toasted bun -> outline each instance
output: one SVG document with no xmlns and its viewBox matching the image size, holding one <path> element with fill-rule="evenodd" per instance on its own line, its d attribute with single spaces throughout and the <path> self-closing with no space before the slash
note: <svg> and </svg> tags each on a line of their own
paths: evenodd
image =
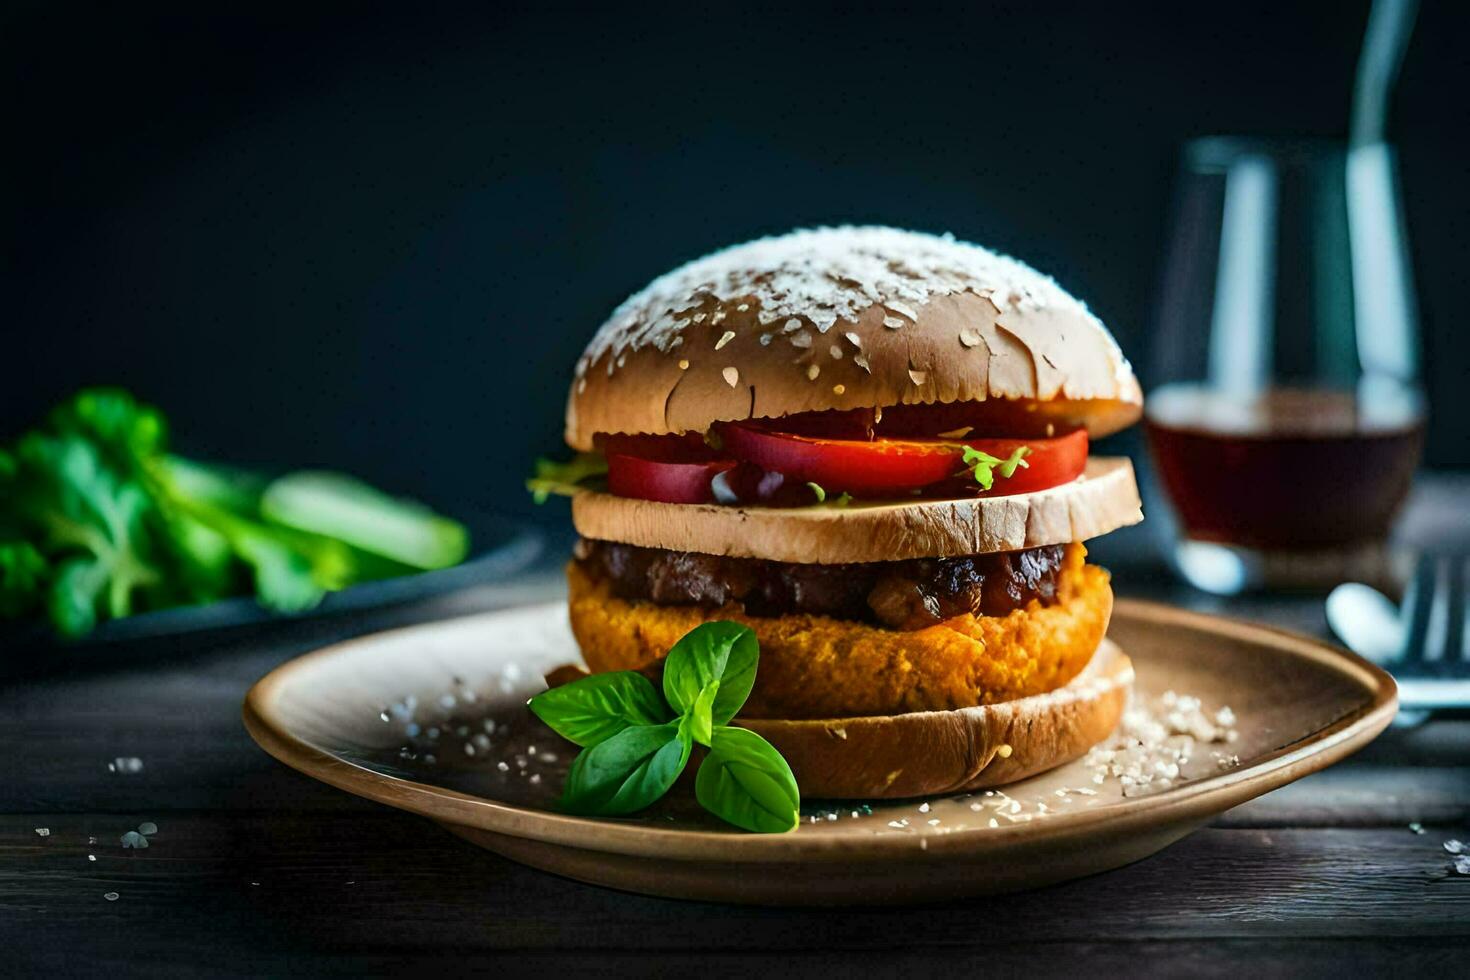
<svg viewBox="0 0 1470 980">
<path fill-rule="evenodd" d="M 578 450 L 591 450 L 595 433 L 665 434 L 707 430 L 713 422 L 776 417 L 807 411 L 980 401 L 998 398 L 1048 402 L 1048 419 L 1084 425 L 1094 437 L 1115 431 L 1136 421 L 1143 397 L 1131 368 L 1103 324 L 1056 283 L 1020 262 L 950 238 L 877 227 L 842 227 L 799 231 L 740 245 L 696 260 L 661 277 L 622 304 L 599 330 L 578 362 L 566 412 L 565 441 Z"/>
<path fill-rule="evenodd" d="M 762 508 L 658 503 L 591 491 L 578 492 L 572 502 L 573 521 L 579 533 L 585 538 L 679 551 L 812 564 L 832 564 L 985 554 L 1086 540 L 1143 520 L 1131 463 L 1125 458 L 1094 458 L 1078 480 L 1052 489 L 1011 496 L 832 507 Z"/>
<path fill-rule="evenodd" d="M 1104 640 L 1084 671 L 1061 689 L 1013 701 L 955 710 L 819 721 L 737 719 L 737 723 L 762 735 L 778 749 L 790 765 L 804 797 L 838 799 L 901 798 L 969 791 L 1011 783 L 1075 760 L 1111 733 L 1121 718 L 1134 677 L 1131 661 L 1113 642 Z"/>
<path fill-rule="evenodd" d="M 1046 607 L 1035 601 L 1002 617 L 963 615 L 925 629 L 905 632 L 821 616 L 751 617 L 738 605 L 709 609 L 618 599 L 574 563 L 568 570 L 571 625 L 588 667 L 594 672 L 655 668 L 663 656 L 685 633 L 706 620 L 728 620 L 743 623 L 755 632 L 761 652 L 755 685 L 741 715 L 750 718 L 834 718 L 938 710 L 1009 701 L 1055 689 L 1079 673 L 1105 635 L 1113 599 L 1106 571 L 1084 563 L 1085 549 L 1077 545 L 1067 554 L 1058 583 L 1058 602 Z"/>
</svg>

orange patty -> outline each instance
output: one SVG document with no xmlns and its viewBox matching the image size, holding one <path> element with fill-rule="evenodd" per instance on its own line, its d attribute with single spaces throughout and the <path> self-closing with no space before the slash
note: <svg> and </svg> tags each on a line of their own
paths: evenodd
<svg viewBox="0 0 1470 980">
<path fill-rule="evenodd" d="M 741 715 L 754 718 L 838 718 L 948 709 L 1007 701 L 1052 690 L 1068 682 L 1085 666 L 1103 638 L 1112 608 L 1112 595 L 1106 570 L 1085 564 L 1085 547 L 1075 543 L 1068 548 L 1058 583 L 1058 601 L 1046 607 L 1035 601 L 1002 617 L 963 615 L 925 629 L 901 632 L 822 616 L 750 617 L 737 603 L 713 609 L 618 599 L 574 563 L 568 567 L 571 626 L 592 672 L 643 668 L 655 662 L 681 637 L 699 623 L 716 619 L 742 622 L 757 632 L 761 653 L 756 683 Z"/>
</svg>

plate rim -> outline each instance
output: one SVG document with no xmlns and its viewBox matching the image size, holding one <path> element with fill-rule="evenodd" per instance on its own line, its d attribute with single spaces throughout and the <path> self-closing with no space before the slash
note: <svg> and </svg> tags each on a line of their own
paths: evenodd
<svg viewBox="0 0 1470 980">
<path fill-rule="evenodd" d="M 945 834 L 886 834 L 829 836 L 741 834 L 737 831 L 676 829 L 613 819 L 587 818 L 534 809 L 382 773 L 336 756 L 289 730 L 271 715 L 271 702 L 303 667 L 389 636 L 430 630 L 446 622 L 564 612 L 564 601 L 550 601 L 375 632 L 328 645 L 278 665 L 249 688 L 241 710 L 246 730 L 261 748 L 287 766 L 346 792 L 434 820 L 562 846 L 668 860 L 709 861 L 714 846 L 722 863 L 763 863 L 788 861 L 877 859 L 924 850 L 928 858 L 1041 844 L 1105 825 L 1109 833 L 1127 833 L 1141 826 L 1203 819 L 1334 764 L 1372 740 L 1389 724 L 1397 710 L 1396 684 L 1386 671 L 1335 644 L 1275 626 L 1174 607 L 1153 600 L 1118 599 L 1113 615 L 1146 622 L 1167 622 L 1274 646 L 1337 670 L 1357 683 L 1369 697 L 1366 704 L 1319 730 L 1276 749 L 1248 767 L 1212 774 L 1160 793 L 1128 799 L 1101 809 L 1076 811 L 1022 824 L 957 829 Z"/>
</svg>

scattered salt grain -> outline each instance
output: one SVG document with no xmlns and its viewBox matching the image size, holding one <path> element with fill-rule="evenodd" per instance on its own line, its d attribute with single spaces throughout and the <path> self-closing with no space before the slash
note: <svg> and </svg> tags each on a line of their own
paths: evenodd
<svg viewBox="0 0 1470 980">
<path fill-rule="evenodd" d="M 1452 839 L 1444 841 L 1443 847 L 1446 852 L 1453 855 L 1457 855 L 1465 853 L 1465 845 L 1459 840 Z"/>
<path fill-rule="evenodd" d="M 97 857 L 93 854 L 89 854 L 87 859 L 91 862 L 95 862 Z"/>
<path fill-rule="evenodd" d="M 143 849 L 149 846 L 147 839 L 142 835 L 136 831 L 129 831 L 120 838 L 121 844 L 123 848 Z"/>
<path fill-rule="evenodd" d="M 1425 833 L 1424 829 L 1421 823 L 1417 822 L 1412 822 L 1407 825 L 1409 830 L 1416 835 L 1421 835 Z"/>
<path fill-rule="evenodd" d="M 149 821 L 141 822 L 138 828 L 138 832 L 144 836 L 158 834 L 158 828 L 156 823 Z"/>
<path fill-rule="evenodd" d="M 503 760 L 497 763 L 496 768 L 501 772 L 508 772 L 511 766 Z"/>
<path fill-rule="evenodd" d="M 1157 699 L 1136 701 L 1128 706 L 1117 732 L 1110 739 L 1089 752 L 1084 763 L 1092 769 L 1092 783 L 1100 786 L 1110 777 L 1118 780 L 1125 798 L 1170 788 L 1194 755 L 1198 743 L 1233 742 L 1237 732 L 1227 724 L 1236 721 L 1233 711 L 1226 706 L 1207 714 L 1200 699 L 1168 690 Z M 1214 753 L 1218 768 L 1227 769 L 1239 765 L 1238 756 Z"/>
<path fill-rule="evenodd" d="M 108 892 L 103 895 L 104 899 L 110 902 L 116 902 L 121 896 L 116 892 Z"/>
<path fill-rule="evenodd" d="M 926 813 L 930 812 L 931 807 L 929 803 L 925 802 L 920 805 L 918 809 L 922 813 Z"/>
<path fill-rule="evenodd" d="M 1456 874 L 1470 876 L 1470 855 L 1460 855 L 1454 858 L 1453 866 Z"/>
<path fill-rule="evenodd" d="M 50 836 L 50 832 L 49 828 L 43 827 L 34 828 L 38 837 L 46 837 Z"/>
<path fill-rule="evenodd" d="M 144 770 L 143 760 L 137 757 L 117 757 L 108 766 L 109 771 L 125 774 L 136 774 Z"/>
</svg>

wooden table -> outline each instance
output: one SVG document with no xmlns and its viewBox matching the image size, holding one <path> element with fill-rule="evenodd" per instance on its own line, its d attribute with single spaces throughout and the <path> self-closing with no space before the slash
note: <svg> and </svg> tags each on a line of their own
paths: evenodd
<svg viewBox="0 0 1470 980">
<path fill-rule="evenodd" d="M 348 796 L 287 770 L 251 743 L 238 720 L 241 698 L 252 681 L 290 656 L 352 633 L 543 598 L 561 588 L 553 567 L 515 582 L 365 618 L 294 624 L 182 658 L 72 677 L 53 676 L 0 689 L 0 974 L 93 975 L 396 973 L 438 967 L 457 975 L 474 969 L 645 973 L 674 975 L 962 969 L 1050 975 L 1134 973 L 1353 975 L 1369 970 L 1465 975 L 1470 968 L 1470 878 L 1453 875 L 1443 841 L 1470 838 L 1470 721 L 1442 720 L 1411 730 L 1394 729 L 1350 761 L 1239 808 L 1153 858 L 1115 872 L 1026 894 L 922 908 L 796 911 L 692 904 L 621 894 L 552 877 L 473 848 L 424 820 Z M 1237 614 L 1324 634 L 1320 601 L 1276 599 L 1233 603 Z M 1222 605 L 1145 574 L 1119 590 L 1208 608 Z M 118 838 L 146 819 L 159 827 L 147 850 L 124 850 Z M 109 772 L 117 757 L 140 757 L 142 772 Z"/>
</svg>

